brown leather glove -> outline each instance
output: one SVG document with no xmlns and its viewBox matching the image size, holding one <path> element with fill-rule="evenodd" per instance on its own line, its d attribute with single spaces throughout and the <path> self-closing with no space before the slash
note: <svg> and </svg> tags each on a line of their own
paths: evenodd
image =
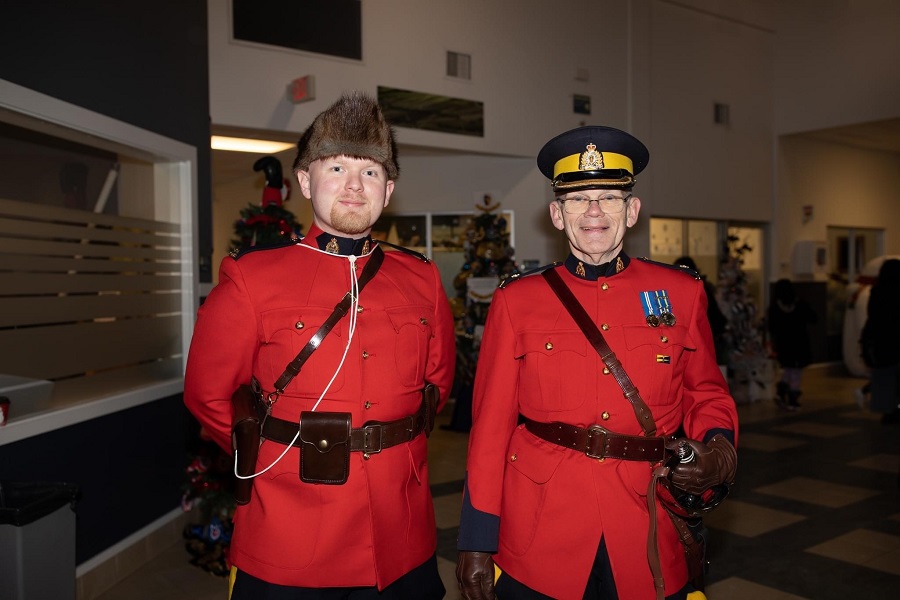
<svg viewBox="0 0 900 600">
<path fill-rule="evenodd" d="M 677 452 L 680 445 L 687 445 L 683 450 L 689 454 L 693 451 L 693 459 L 684 463 L 675 461 L 670 467 L 669 479 L 673 485 L 692 494 L 698 495 L 713 486 L 724 483 L 732 484 L 735 477 L 737 456 L 735 449 L 729 441 L 721 434 L 717 434 L 706 444 L 698 441 L 685 438 L 667 441 L 666 445 L 669 450 Z"/>
<path fill-rule="evenodd" d="M 496 600 L 494 589 L 494 579 L 495 569 L 491 553 L 483 552 L 459 551 L 456 572 L 460 592 L 463 600 Z"/>
</svg>

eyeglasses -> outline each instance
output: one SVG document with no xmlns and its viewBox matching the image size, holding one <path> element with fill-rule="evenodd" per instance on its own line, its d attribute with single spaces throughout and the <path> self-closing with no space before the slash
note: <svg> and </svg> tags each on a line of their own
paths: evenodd
<svg viewBox="0 0 900 600">
<path fill-rule="evenodd" d="M 631 193 L 623 198 L 608 194 L 596 199 L 592 199 L 586 196 L 581 195 L 577 195 L 556 199 L 563 205 L 564 209 L 567 214 L 584 214 L 589 208 L 592 202 L 596 202 L 604 214 L 613 214 L 621 212 L 632 195 Z"/>
</svg>

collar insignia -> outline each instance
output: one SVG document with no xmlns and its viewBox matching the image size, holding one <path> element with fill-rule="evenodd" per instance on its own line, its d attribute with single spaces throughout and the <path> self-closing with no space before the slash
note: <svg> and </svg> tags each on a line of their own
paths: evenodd
<svg viewBox="0 0 900 600">
<path fill-rule="evenodd" d="M 596 151 L 596 145 L 589 143 L 586 147 L 586 151 L 581 155 L 579 169 L 583 171 L 592 171 L 602 169 L 604 168 L 604 160 L 601 152 Z"/>
<path fill-rule="evenodd" d="M 339 254 L 339 246 L 336 238 L 332 238 L 325 247 L 325 251 L 329 253 L 335 254 Z"/>
<path fill-rule="evenodd" d="M 624 263 L 621 257 L 617 257 L 615 265 L 615 271 L 617 274 L 624 270 Z"/>
<path fill-rule="evenodd" d="M 575 271 L 575 274 L 581 277 L 585 277 L 587 275 L 586 274 L 583 262 L 579 261 Z"/>
<path fill-rule="evenodd" d="M 366 239 L 363 245 L 362 249 L 361 254 L 364 255 L 368 254 L 370 250 L 370 244 L 368 239 Z"/>
</svg>

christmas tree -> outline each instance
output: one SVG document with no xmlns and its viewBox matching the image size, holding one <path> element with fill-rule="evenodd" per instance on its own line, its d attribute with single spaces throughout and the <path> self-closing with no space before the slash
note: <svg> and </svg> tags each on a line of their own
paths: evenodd
<svg viewBox="0 0 900 600">
<path fill-rule="evenodd" d="M 237 239 L 232 240 L 232 250 L 237 251 L 251 246 L 275 244 L 301 234 L 302 228 L 291 211 L 284 208 L 283 203 L 289 198 L 290 192 L 289 180 L 282 177 L 281 161 L 272 156 L 266 156 L 256 161 L 253 167 L 254 171 L 264 171 L 266 180 L 261 203 L 257 204 L 251 203 L 240 211 L 241 218 L 235 222 L 234 228 Z"/>
<path fill-rule="evenodd" d="M 755 301 L 749 292 L 746 273 L 743 269 L 744 255 L 753 249 L 735 236 L 729 235 L 725 243 L 724 253 L 726 257 L 720 265 L 718 277 L 718 292 L 721 309 L 728 319 L 728 327 L 724 334 L 728 362 L 729 384 L 732 395 L 737 403 L 749 403 L 764 398 L 774 398 L 774 366 L 765 343 L 764 330 Z"/>
<path fill-rule="evenodd" d="M 519 272 L 514 259 L 514 250 L 510 245 L 507 219 L 497 212 L 501 203 L 494 203 L 490 195 L 485 194 L 482 203 L 476 205 L 477 212 L 468 225 L 464 234 L 464 263 L 453 284 L 457 294 L 451 301 L 456 319 L 457 351 L 456 376 L 454 387 L 455 407 L 450 429 L 467 432 L 471 426 L 471 396 L 482 333 L 493 293 L 503 280 Z"/>
</svg>

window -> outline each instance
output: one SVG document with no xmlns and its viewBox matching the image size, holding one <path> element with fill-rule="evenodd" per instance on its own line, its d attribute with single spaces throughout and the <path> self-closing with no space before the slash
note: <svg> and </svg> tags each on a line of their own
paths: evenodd
<svg viewBox="0 0 900 600">
<path fill-rule="evenodd" d="M 372 231 L 372 237 L 395 243 L 423 253 L 434 261 L 440 272 L 443 285 L 448 297 L 454 297 L 456 293 L 453 282 L 466 260 L 466 235 L 472 221 L 477 215 L 473 212 L 458 212 L 454 213 L 428 213 L 413 215 L 383 214 Z M 514 236 L 514 213 L 510 210 L 499 211 L 505 219 L 510 247 L 515 247 Z"/>
<path fill-rule="evenodd" d="M 92 403 L 92 417 L 181 392 L 185 350 L 190 338 L 196 306 L 196 245 L 191 178 L 196 149 L 0 80 L 0 147 L 12 160 L 0 163 L 0 344 L 5 349 L 0 374 L 0 394 L 11 398 L 9 427 L 5 428 L 4 443 L 25 437 L 33 423 L 58 409 L 93 400 L 109 401 L 108 408 Z M 77 412 L 67 411 L 53 426 L 80 421 Z"/>
</svg>

